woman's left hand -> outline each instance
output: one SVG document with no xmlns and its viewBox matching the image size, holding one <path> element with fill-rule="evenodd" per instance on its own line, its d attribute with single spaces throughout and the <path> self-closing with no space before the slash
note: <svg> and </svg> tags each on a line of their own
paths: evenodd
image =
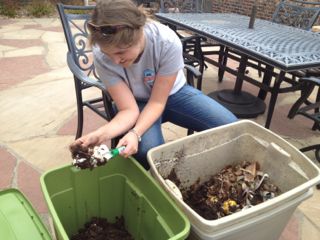
<svg viewBox="0 0 320 240">
<path fill-rule="evenodd" d="M 124 152 L 123 150 L 121 153 L 121 155 L 125 157 L 128 157 L 137 153 L 138 151 L 138 140 L 136 135 L 132 132 L 128 132 L 124 137 L 120 139 L 118 144 L 117 147 L 125 146 Z"/>
</svg>

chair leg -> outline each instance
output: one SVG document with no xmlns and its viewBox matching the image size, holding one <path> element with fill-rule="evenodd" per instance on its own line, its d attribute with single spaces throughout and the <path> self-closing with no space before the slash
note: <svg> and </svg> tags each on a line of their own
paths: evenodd
<svg viewBox="0 0 320 240">
<path fill-rule="evenodd" d="M 202 87 L 202 74 L 197 80 L 197 89 L 201 91 Z"/>
<path fill-rule="evenodd" d="M 197 80 L 197 89 L 201 90 L 202 88 L 202 78 L 204 70 L 205 64 L 205 62 L 203 52 L 201 46 L 201 38 L 199 37 L 195 39 L 197 40 L 196 41 L 194 49 L 194 55 L 198 60 L 199 58 L 199 70 L 201 74 L 201 75 Z"/>
<path fill-rule="evenodd" d="M 320 130 L 320 124 L 315 122 L 312 127 L 313 132 L 314 131 L 317 130 Z"/>
<path fill-rule="evenodd" d="M 258 66 L 258 76 L 261 77 L 262 75 L 262 71 L 260 70 L 261 66 L 261 64 L 259 61 Z"/>
<path fill-rule="evenodd" d="M 204 68 L 204 57 L 202 53 L 201 55 L 201 60 L 199 68 L 200 74 L 201 72 L 201 76 L 199 78 L 198 76 L 197 83 L 197 89 L 201 90 L 202 88 L 202 83 Z"/>
<path fill-rule="evenodd" d="M 315 155 L 316 159 L 320 164 L 320 144 L 314 146 L 315 148 Z M 318 184 L 317 186 L 316 184 L 317 189 L 320 189 L 320 184 Z M 319 127 L 318 129 L 320 129 Z"/>
<path fill-rule="evenodd" d="M 308 146 L 300 149 L 301 152 L 305 152 L 313 150 L 315 150 L 315 155 L 316 159 L 320 164 L 320 144 L 316 144 L 314 145 Z"/>
<path fill-rule="evenodd" d="M 83 115 L 84 115 L 83 111 L 83 107 L 84 107 L 82 103 L 83 102 L 81 92 L 81 90 L 76 90 L 76 94 L 77 108 L 77 129 L 75 139 L 77 139 L 81 137 L 82 136 L 83 128 Z M 78 87 L 76 84 L 76 88 Z"/>
<path fill-rule="evenodd" d="M 186 76 L 187 82 L 190 86 L 195 87 L 195 85 L 193 75 L 194 74 L 190 73 L 192 72 L 187 70 L 186 72 Z M 198 83 L 197 84 L 198 86 Z"/>
<path fill-rule="evenodd" d="M 305 103 L 308 98 L 312 92 L 315 86 L 314 84 L 308 82 L 304 82 L 302 85 L 301 94 L 300 98 L 295 102 L 289 111 L 288 116 L 286 116 L 290 119 L 294 118 L 294 117 L 297 113 L 302 104 Z"/>
<path fill-rule="evenodd" d="M 75 139 L 77 139 L 81 137 L 82 136 L 83 126 L 83 108 L 78 102 L 77 106 L 78 104 L 77 109 L 78 107 L 77 116 L 77 129 Z"/>
<path fill-rule="evenodd" d="M 188 136 L 193 134 L 195 132 L 193 130 L 189 129 L 188 128 L 187 134 Z"/>
<path fill-rule="evenodd" d="M 319 122 L 315 122 L 312 128 L 312 130 L 320 130 L 320 124 Z M 320 87 L 319 85 L 317 94 L 316 98 L 316 102 L 320 102 Z M 314 112 L 316 113 L 314 114 L 319 114 L 319 108 L 315 108 Z"/>
<path fill-rule="evenodd" d="M 76 93 L 77 111 L 77 129 L 75 139 L 77 139 L 81 137 L 82 136 L 83 128 L 83 110 L 84 104 L 83 106 L 82 89 L 81 84 L 79 80 L 75 77 L 74 78 L 75 87 Z"/>
<path fill-rule="evenodd" d="M 318 162 L 320 162 L 320 145 L 318 145 L 317 149 L 315 151 L 315 155 Z"/>
</svg>

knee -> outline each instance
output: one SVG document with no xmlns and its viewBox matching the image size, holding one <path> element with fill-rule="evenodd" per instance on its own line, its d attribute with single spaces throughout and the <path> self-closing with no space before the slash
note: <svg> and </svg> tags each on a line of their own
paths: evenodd
<svg viewBox="0 0 320 240">
<path fill-rule="evenodd" d="M 134 159 L 139 162 L 139 164 L 143 166 L 146 170 L 149 170 L 150 167 L 148 163 L 146 154 L 142 154 L 138 153 L 134 155 L 133 154 Z"/>
<path fill-rule="evenodd" d="M 223 125 L 233 123 L 239 120 L 231 111 L 221 105 L 221 108 L 219 112 L 220 112 L 219 117 L 220 115 L 220 124 L 218 125 Z"/>
<path fill-rule="evenodd" d="M 232 112 L 228 112 L 230 113 L 226 116 L 225 120 L 227 122 L 225 124 L 233 123 L 239 120 Z"/>
</svg>

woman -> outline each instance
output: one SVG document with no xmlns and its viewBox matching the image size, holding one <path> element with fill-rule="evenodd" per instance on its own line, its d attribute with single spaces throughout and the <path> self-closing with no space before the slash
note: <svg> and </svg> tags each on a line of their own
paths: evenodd
<svg viewBox="0 0 320 240">
<path fill-rule="evenodd" d="M 186 85 L 186 80 L 183 71 L 184 65 L 181 42 L 175 33 L 166 26 L 154 21 L 149 20 L 141 7 L 137 7 L 131 0 L 104 0 L 98 2 L 92 16 L 91 22 L 88 24 L 96 69 L 99 76 L 106 86 L 107 90 L 115 102 L 118 113 L 112 120 L 102 127 L 78 139 L 71 145 L 71 149 L 77 147 L 86 148 L 106 142 L 111 139 L 120 135 L 124 135 L 117 145 L 126 147 L 122 154 L 126 157 L 133 155 L 144 167 L 148 168 L 146 154 L 149 149 L 164 143 L 161 127 L 162 122 L 169 121 L 180 126 L 197 131 L 201 131 L 210 128 L 233 122 L 237 120 L 234 115 L 222 106 L 193 87 Z"/>
</svg>

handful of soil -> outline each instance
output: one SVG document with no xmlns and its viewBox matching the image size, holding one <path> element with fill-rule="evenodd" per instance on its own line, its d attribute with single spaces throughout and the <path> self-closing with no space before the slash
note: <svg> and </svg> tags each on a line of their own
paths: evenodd
<svg viewBox="0 0 320 240">
<path fill-rule="evenodd" d="M 72 155 L 73 161 L 72 165 L 80 169 L 89 169 L 91 170 L 96 167 L 106 164 L 109 159 L 111 157 L 108 153 L 110 152 L 109 148 L 105 145 L 99 145 L 101 146 L 97 146 L 88 148 L 82 148 L 81 146 L 77 146 L 71 149 L 70 148 Z"/>
<path fill-rule="evenodd" d="M 199 183 L 200 179 L 187 189 L 179 189 L 182 193 L 184 201 L 201 216 L 208 220 L 214 220 L 223 217 L 266 201 L 280 194 L 280 189 L 269 180 L 269 175 L 261 171 L 258 162 L 253 162 L 245 161 L 239 164 L 226 166 L 218 173 L 212 176 L 208 181 L 201 184 Z M 170 173 L 169 178 L 179 186 L 179 182 L 175 174 Z"/>
<path fill-rule="evenodd" d="M 124 218 L 123 217 L 117 218 L 115 223 L 109 223 L 106 218 L 101 218 L 93 217 L 90 222 L 86 223 L 83 228 L 81 228 L 78 232 L 78 234 L 72 236 L 70 240 L 134 240 L 132 236 L 129 234 L 125 228 L 124 222 Z"/>
</svg>

